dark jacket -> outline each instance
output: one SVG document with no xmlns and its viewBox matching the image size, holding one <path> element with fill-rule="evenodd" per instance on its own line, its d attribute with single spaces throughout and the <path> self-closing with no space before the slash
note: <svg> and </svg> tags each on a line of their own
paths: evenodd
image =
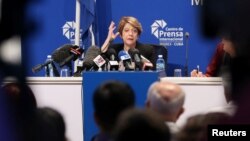
<svg viewBox="0 0 250 141">
<path fill-rule="evenodd" d="M 153 47 L 149 45 L 139 43 L 138 41 L 136 44 L 136 47 L 135 48 L 139 50 L 139 53 L 149 60 L 150 60 L 150 62 L 154 65 L 153 70 L 155 70 L 156 62 L 156 56 L 155 51 Z M 116 51 L 117 55 L 118 55 L 120 51 L 124 49 L 124 44 L 122 43 L 118 43 L 120 44 L 112 44 L 108 47 L 111 48 L 112 48 Z"/>
</svg>

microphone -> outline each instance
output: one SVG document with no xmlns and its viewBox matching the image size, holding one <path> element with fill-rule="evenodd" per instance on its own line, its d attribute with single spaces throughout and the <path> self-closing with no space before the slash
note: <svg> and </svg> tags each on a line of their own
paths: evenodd
<svg viewBox="0 0 250 141">
<path fill-rule="evenodd" d="M 86 71 L 97 70 L 98 68 L 94 61 L 93 61 L 97 56 L 101 54 L 101 51 L 99 47 L 95 46 L 91 46 L 91 48 L 90 46 L 86 52 L 83 62 L 81 70 L 82 69 L 84 71 Z"/>
<path fill-rule="evenodd" d="M 53 62 L 53 60 L 49 61 L 48 61 L 43 64 L 39 64 L 33 67 L 32 70 L 33 73 L 39 72 L 42 68 Z"/>
<path fill-rule="evenodd" d="M 78 71 L 74 72 L 73 76 L 76 77 L 81 77 L 82 76 L 82 72 L 85 71 L 87 71 L 88 69 L 88 71 L 92 69 L 93 64 L 90 62 L 88 62 L 80 60 L 80 62 L 78 62 L 77 70 Z"/>
<path fill-rule="evenodd" d="M 123 61 L 126 60 L 130 60 L 131 58 L 129 54 L 127 54 L 127 52 L 123 50 L 118 53 L 119 59 Z"/>
<path fill-rule="evenodd" d="M 130 70 L 128 71 L 133 70 L 134 70 L 135 66 L 132 64 L 130 55 L 129 54 L 128 55 L 126 51 L 123 50 L 119 52 L 118 55 L 119 59 L 123 62 L 123 66 L 125 67 L 125 70 Z"/>
<path fill-rule="evenodd" d="M 63 61 L 67 58 L 69 58 L 65 61 L 68 61 L 67 63 L 65 63 L 69 69 L 69 73 L 71 77 L 72 75 L 72 64 L 73 63 L 69 62 L 70 60 L 67 60 L 70 59 L 71 54 L 70 49 L 73 48 L 75 49 L 79 47 L 78 46 L 70 44 L 65 44 L 61 46 L 60 47 L 53 51 L 52 55 L 53 61 L 59 64 L 63 63 Z"/>
<path fill-rule="evenodd" d="M 74 47 L 71 47 L 69 51 L 71 55 L 66 58 L 60 63 L 60 67 L 62 67 L 66 64 L 73 60 L 74 61 L 80 56 L 81 56 L 84 51 L 83 49 L 77 46 L 72 46 Z"/>
<path fill-rule="evenodd" d="M 32 68 L 32 72 L 35 73 L 39 72 L 40 70 L 46 66 L 48 66 L 50 63 L 52 65 L 54 72 L 53 72 L 55 77 L 56 77 L 60 76 L 58 71 L 55 65 L 53 60 L 48 61 L 44 62 L 46 63 L 40 64 L 37 65 Z M 47 73 L 49 72 L 44 72 Z"/>
<path fill-rule="evenodd" d="M 185 58 L 185 63 L 184 72 L 186 77 L 188 77 L 188 40 L 190 35 L 189 32 L 185 32 L 186 41 L 185 39 L 186 43 L 186 47 L 185 50 L 186 48 L 185 53 L 186 53 Z"/>
<path fill-rule="evenodd" d="M 55 76 L 60 76 L 58 71 L 54 63 L 58 63 L 58 64 L 62 63 L 65 59 L 66 58 L 70 57 L 71 56 L 70 49 L 73 48 L 77 48 L 77 46 L 70 44 L 65 44 L 61 46 L 60 47 L 53 51 L 52 55 L 51 55 L 53 59 L 53 61 L 49 61 L 44 63 L 45 64 L 39 64 L 32 68 L 32 72 L 35 73 L 39 71 L 44 67 L 51 63 L 54 69 Z"/>
<path fill-rule="evenodd" d="M 52 56 L 53 60 L 57 63 L 60 64 L 63 60 L 64 62 L 64 59 L 69 57 L 70 55 L 71 57 L 70 50 L 69 52 L 70 48 L 74 47 L 78 47 L 77 46 L 70 44 L 65 44 L 55 50 L 53 51 Z"/>
<path fill-rule="evenodd" d="M 80 67 L 80 71 L 77 72 L 81 73 L 83 71 L 88 71 L 93 70 L 93 66 L 95 65 L 93 61 L 92 62 L 86 61 L 84 61 L 81 68 Z"/>
<path fill-rule="evenodd" d="M 108 69 L 108 70 L 112 70 L 113 71 L 118 70 L 119 66 L 118 62 L 116 58 L 117 58 L 117 54 L 115 50 L 116 49 L 110 48 L 109 48 L 107 52 L 108 57 L 109 55 Z"/>
<path fill-rule="evenodd" d="M 100 68 L 106 63 L 105 59 L 100 55 L 99 55 L 93 59 L 94 63 Z"/>
<path fill-rule="evenodd" d="M 86 61 L 91 61 L 89 60 L 93 61 L 94 58 L 101 54 L 101 51 L 99 47 L 95 46 L 91 46 L 91 48 L 90 46 L 86 52 L 84 59 Z"/>
<path fill-rule="evenodd" d="M 140 54 L 138 49 L 134 48 L 130 48 L 128 51 L 129 55 L 132 56 L 132 61 L 135 62 L 135 70 L 141 70 L 142 68 L 142 64 L 141 59 L 139 54 Z"/>
</svg>

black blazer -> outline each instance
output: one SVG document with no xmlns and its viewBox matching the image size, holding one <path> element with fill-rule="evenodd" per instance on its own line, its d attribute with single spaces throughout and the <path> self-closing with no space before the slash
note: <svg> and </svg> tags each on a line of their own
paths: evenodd
<svg viewBox="0 0 250 141">
<path fill-rule="evenodd" d="M 156 67 L 155 63 L 156 65 L 156 56 L 155 51 L 153 47 L 154 46 L 139 43 L 138 41 L 136 44 L 136 47 L 134 47 L 140 51 L 138 52 L 146 58 L 149 59 L 152 64 L 154 65 L 153 69 L 154 71 Z M 120 44 L 112 44 L 108 47 L 111 48 L 113 48 L 116 52 L 118 55 L 120 51 L 124 49 L 124 44 L 122 43 L 118 43 Z"/>
</svg>

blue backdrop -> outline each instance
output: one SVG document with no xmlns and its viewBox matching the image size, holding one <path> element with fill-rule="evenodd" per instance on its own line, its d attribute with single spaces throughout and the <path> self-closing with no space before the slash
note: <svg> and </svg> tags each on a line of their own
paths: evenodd
<svg viewBox="0 0 250 141">
<path fill-rule="evenodd" d="M 185 65 L 186 42 L 188 42 L 188 60 L 189 72 L 198 65 L 200 65 L 201 70 L 205 71 L 207 65 L 218 41 L 218 39 L 212 40 L 205 39 L 202 35 L 201 31 L 201 27 L 199 19 L 199 9 L 202 5 L 202 0 L 157 0 L 153 1 L 149 0 L 128 0 L 124 1 L 112 0 L 97 0 L 96 4 L 97 22 L 97 26 L 99 30 L 99 47 L 104 41 L 108 31 L 108 27 L 112 19 L 117 24 L 122 16 L 135 16 L 141 23 L 143 28 L 143 32 L 139 40 L 143 43 L 162 44 L 166 45 L 169 51 L 168 56 L 169 56 L 168 63 L 171 64 L 177 64 L 183 66 Z M 64 44 L 74 42 L 74 31 L 75 9 L 75 0 L 43 0 L 43 1 L 29 6 L 27 14 L 30 18 L 37 22 L 38 31 L 24 42 L 30 46 L 28 54 L 30 59 L 28 66 L 28 76 L 44 76 L 43 70 L 35 74 L 30 71 L 32 67 L 45 61 L 47 54 L 51 54 L 54 50 Z M 189 33 L 189 39 L 185 38 L 185 33 Z M 117 42 L 122 42 L 119 38 L 114 41 Z M 81 21 L 83 25 L 85 21 Z"/>
</svg>

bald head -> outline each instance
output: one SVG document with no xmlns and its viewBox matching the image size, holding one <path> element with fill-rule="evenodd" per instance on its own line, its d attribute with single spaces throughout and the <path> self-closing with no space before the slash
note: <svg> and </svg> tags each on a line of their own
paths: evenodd
<svg viewBox="0 0 250 141">
<path fill-rule="evenodd" d="M 183 108 L 185 96 L 185 94 L 179 85 L 176 84 L 171 82 L 163 81 L 165 82 L 154 82 L 150 87 L 148 91 L 147 100 L 147 107 L 153 110 L 166 117 L 175 117 L 177 121 L 177 119 L 182 111 L 183 113 Z"/>
</svg>

